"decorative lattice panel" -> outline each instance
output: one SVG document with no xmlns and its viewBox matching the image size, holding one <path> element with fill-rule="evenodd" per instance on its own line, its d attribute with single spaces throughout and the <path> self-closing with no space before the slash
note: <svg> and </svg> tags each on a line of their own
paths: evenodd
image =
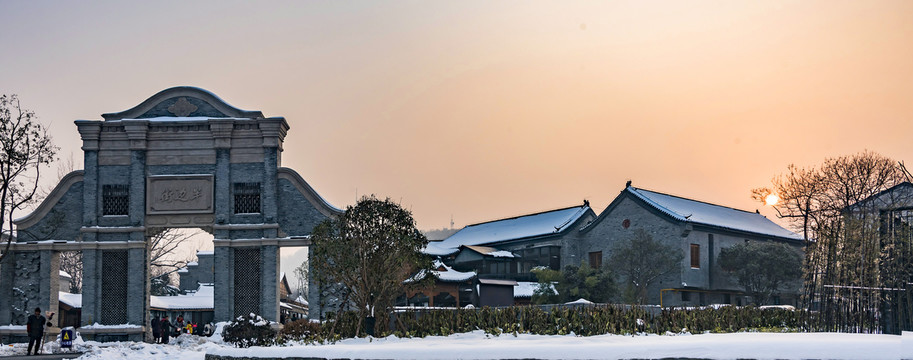
<svg viewBox="0 0 913 360">
<path fill-rule="evenodd" d="M 234 211 L 236 214 L 247 213 L 260 213 L 260 183 L 256 182 L 250 183 L 233 183 L 234 205 Z"/>
<path fill-rule="evenodd" d="M 260 314 L 260 300 L 261 260 L 259 248 L 237 248 L 234 253 L 234 315 L 235 317 L 252 313 Z"/>
<path fill-rule="evenodd" d="M 100 316 L 104 324 L 123 324 L 127 323 L 127 267 L 128 255 L 126 250 L 115 250 L 111 251 L 103 251 L 102 260 L 102 282 L 101 286 L 102 290 L 101 299 Z"/>
<path fill-rule="evenodd" d="M 102 198 L 103 206 L 103 215 L 128 215 L 129 205 L 129 185 L 103 185 Z"/>
</svg>

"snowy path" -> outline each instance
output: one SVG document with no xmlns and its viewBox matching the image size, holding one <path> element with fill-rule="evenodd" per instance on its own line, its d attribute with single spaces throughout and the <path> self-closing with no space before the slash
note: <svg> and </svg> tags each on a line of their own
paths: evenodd
<svg viewBox="0 0 913 360">
<path fill-rule="evenodd" d="M 331 345 L 286 347 L 282 348 L 216 349 L 211 354 L 254 357 L 292 357 L 408 359 L 612 359 L 681 357 L 727 359 L 745 358 L 758 359 L 890 359 L 913 358 L 912 344 L 905 342 L 902 349 L 901 336 L 822 333 L 814 334 L 745 333 L 668 336 L 626 336 L 610 335 L 587 337 L 530 335 L 487 337 L 481 331 L 444 337 L 430 337 L 422 339 L 375 339 L 370 342 L 364 339 L 351 339 Z"/>
<path fill-rule="evenodd" d="M 160 345 L 128 342 L 120 343 L 106 343 L 84 342 L 79 349 L 87 353 L 79 359 L 127 359 L 134 360 L 157 359 L 186 359 L 202 360 L 205 353 L 242 357 L 301 357 L 379 359 L 610 359 L 678 357 L 728 359 L 913 359 L 913 332 L 904 336 L 824 333 L 746 333 L 660 336 L 653 335 L 635 336 L 608 335 L 588 337 L 527 335 L 490 337 L 478 331 L 444 337 L 431 337 L 420 339 L 383 338 L 379 339 L 351 339 L 328 345 L 306 345 L 278 347 L 238 349 L 203 338 L 184 336 L 171 345 Z M 0 355 L 11 355 L 0 349 Z"/>
</svg>

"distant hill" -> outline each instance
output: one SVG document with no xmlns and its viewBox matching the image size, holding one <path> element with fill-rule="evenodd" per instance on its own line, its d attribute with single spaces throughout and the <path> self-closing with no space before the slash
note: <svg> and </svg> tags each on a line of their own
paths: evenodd
<svg viewBox="0 0 913 360">
<path fill-rule="evenodd" d="M 430 241 L 437 241 L 445 239 L 455 233 L 461 229 L 457 229 L 441 228 L 443 229 L 424 230 L 423 233 Z"/>
</svg>

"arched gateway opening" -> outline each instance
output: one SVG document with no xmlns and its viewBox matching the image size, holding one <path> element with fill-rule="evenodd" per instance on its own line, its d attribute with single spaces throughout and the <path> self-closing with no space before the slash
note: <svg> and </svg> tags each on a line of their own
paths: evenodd
<svg viewBox="0 0 913 360">
<path fill-rule="evenodd" d="M 289 125 L 283 117 L 264 117 L 261 112 L 236 109 L 208 91 L 192 87 L 177 87 L 164 90 L 124 112 L 103 114 L 104 120 L 75 120 L 83 145 L 85 169 L 67 174 L 34 213 L 16 221 L 18 236 L 0 272 L 0 324 L 24 324 L 29 309 L 39 307 L 57 312 L 59 251 L 81 250 L 83 262 L 81 333 L 88 336 L 142 339 L 149 330 L 150 283 L 148 234 L 164 228 L 201 228 L 214 236 L 214 319 L 220 322 L 251 311 L 274 321 L 279 319 L 279 247 L 308 245 L 308 233 L 321 221 L 341 212 L 326 202 L 294 170 L 280 167 L 282 147 Z M 310 304 L 318 305 L 315 291 Z M 95 324 L 126 326 L 91 326 Z"/>
</svg>

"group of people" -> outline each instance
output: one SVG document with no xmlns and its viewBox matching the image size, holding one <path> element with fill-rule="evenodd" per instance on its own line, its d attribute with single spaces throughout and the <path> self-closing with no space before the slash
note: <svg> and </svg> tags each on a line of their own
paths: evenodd
<svg viewBox="0 0 913 360">
<path fill-rule="evenodd" d="M 188 322 L 185 323 L 183 316 L 178 316 L 173 324 L 168 316 L 166 315 L 160 318 L 157 316 L 152 317 L 151 325 L 153 334 L 154 342 L 159 343 L 167 344 L 171 336 L 178 336 L 181 334 L 187 334 L 200 335 L 202 330 L 196 323 Z"/>
</svg>

